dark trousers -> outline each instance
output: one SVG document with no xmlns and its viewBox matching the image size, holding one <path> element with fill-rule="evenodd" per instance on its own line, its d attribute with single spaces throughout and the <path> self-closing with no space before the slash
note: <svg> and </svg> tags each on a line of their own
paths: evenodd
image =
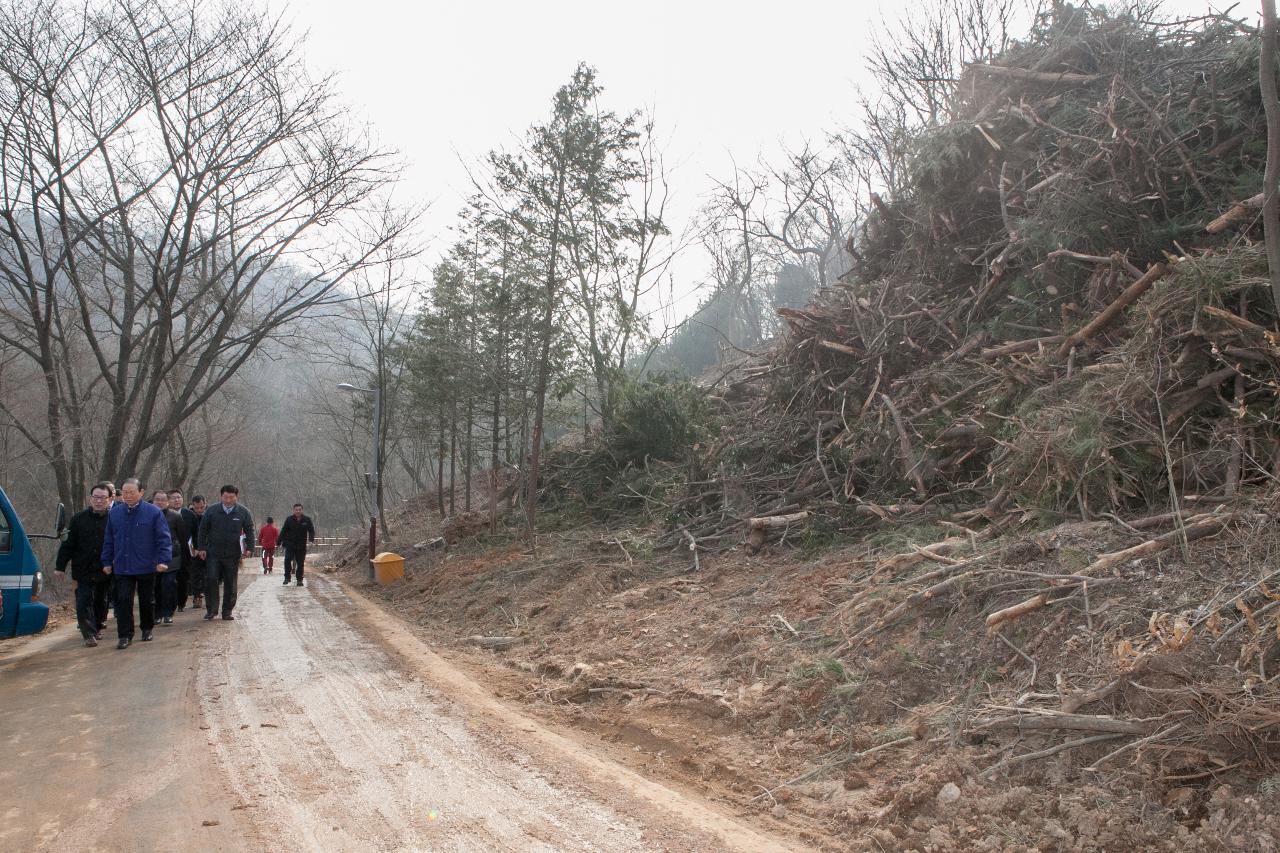
<svg viewBox="0 0 1280 853">
<path fill-rule="evenodd" d="M 158 573 L 157 582 L 160 592 L 158 610 L 161 618 L 172 618 L 176 610 L 177 604 L 178 570 L 171 569 L 162 573 Z"/>
<path fill-rule="evenodd" d="M 156 573 L 142 575 L 119 575 L 115 578 L 117 631 L 119 638 L 132 638 L 134 633 L 133 600 L 136 594 L 138 599 L 141 628 L 144 633 L 152 630 L 155 622 L 154 597 Z"/>
<path fill-rule="evenodd" d="M 229 557 L 221 558 L 210 556 L 207 560 L 206 582 L 205 587 L 206 613 L 211 615 L 218 614 L 221 593 L 221 612 L 223 616 L 231 615 L 236 603 L 237 597 L 238 574 L 240 562 L 240 557 Z"/>
<path fill-rule="evenodd" d="M 292 575 L 296 572 L 296 581 L 301 585 L 303 578 L 306 550 L 305 546 L 300 548 L 293 548 L 285 546 L 284 570 L 285 574 L 284 583 L 289 583 Z"/>
<path fill-rule="evenodd" d="M 80 631 L 85 638 L 98 633 L 105 624 L 108 608 L 108 583 L 106 578 L 77 581 L 75 592 L 77 623 Z"/>
<path fill-rule="evenodd" d="M 190 573 L 184 562 L 183 567 L 176 572 L 176 604 L 178 609 L 184 609 L 188 601 Z"/>
<path fill-rule="evenodd" d="M 207 566 L 206 561 L 193 557 L 187 563 L 188 582 L 190 594 L 194 597 L 203 596 L 206 584 Z"/>
</svg>

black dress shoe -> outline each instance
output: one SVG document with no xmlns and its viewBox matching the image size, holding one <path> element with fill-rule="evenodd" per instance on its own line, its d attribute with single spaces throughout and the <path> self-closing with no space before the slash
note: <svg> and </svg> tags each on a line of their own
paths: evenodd
<svg viewBox="0 0 1280 853">
<path fill-rule="evenodd" d="M 126 649 L 131 643 L 131 638 L 126 637 L 119 639 L 118 644 L 116 648 L 121 650 Z"/>
<path fill-rule="evenodd" d="M 148 630 L 142 632 L 141 639 L 143 642 L 150 641 L 153 639 L 152 631 Z"/>
<path fill-rule="evenodd" d="M 234 615 L 227 614 L 222 616 L 222 620 L 231 621 L 235 619 Z"/>
<path fill-rule="evenodd" d="M 206 613 L 203 617 L 205 621 L 209 621 L 215 619 L 215 614 L 211 613 Z"/>
</svg>

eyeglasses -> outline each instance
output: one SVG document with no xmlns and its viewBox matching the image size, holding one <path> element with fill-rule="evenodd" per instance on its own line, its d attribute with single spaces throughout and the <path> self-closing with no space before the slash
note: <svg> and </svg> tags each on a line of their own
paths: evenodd
<svg viewBox="0 0 1280 853">
<path fill-rule="evenodd" d="M 95 494 L 90 496 L 90 500 L 97 501 L 108 500 L 110 496 L 104 495 L 99 495 Z"/>
</svg>

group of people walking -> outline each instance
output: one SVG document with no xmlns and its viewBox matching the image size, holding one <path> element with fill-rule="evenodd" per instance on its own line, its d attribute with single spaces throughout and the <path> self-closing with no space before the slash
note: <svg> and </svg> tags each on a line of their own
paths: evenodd
<svg viewBox="0 0 1280 853">
<path fill-rule="evenodd" d="M 267 517 L 266 522 L 258 532 L 258 539 L 262 552 L 262 566 L 264 574 L 272 574 L 274 570 L 274 555 L 277 547 L 284 547 L 284 585 L 288 585 L 294 577 L 298 586 L 303 585 L 306 551 L 308 543 L 315 541 L 316 535 L 313 521 L 303 513 L 304 506 L 299 503 L 293 506 L 291 515 L 287 517 L 280 528 L 276 528 L 273 517 Z"/>
<path fill-rule="evenodd" d="M 155 624 L 171 625 L 175 613 L 185 610 L 189 596 L 193 607 L 205 606 L 204 620 L 234 620 L 240 562 L 253 551 L 256 539 L 251 512 L 239 502 L 239 489 L 232 484 L 221 487 L 218 506 L 208 507 L 203 496 L 195 495 L 186 507 L 180 489 L 154 491 L 150 502 L 144 500 L 141 481 L 130 477 L 118 489 L 110 482 L 100 482 L 91 488 L 89 506 L 73 517 L 56 559 L 55 570 L 64 573 L 70 564 L 75 587 L 77 623 L 86 646 L 97 646 L 106 624 L 109 602 L 114 604 L 119 650 L 130 647 L 135 633 L 134 602 L 137 598 L 141 641 L 152 641 Z M 285 548 L 285 585 L 295 573 L 298 586 L 302 586 L 306 544 L 315 540 L 315 527 L 297 503 L 292 514 L 278 531 L 269 517 L 259 536 L 263 544 L 263 571 L 270 571 L 277 544 Z"/>
</svg>

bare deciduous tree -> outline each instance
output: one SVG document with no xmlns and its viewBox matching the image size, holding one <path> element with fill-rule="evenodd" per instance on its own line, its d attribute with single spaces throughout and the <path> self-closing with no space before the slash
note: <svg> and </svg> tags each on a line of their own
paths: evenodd
<svg viewBox="0 0 1280 853">
<path fill-rule="evenodd" d="M 225 6 L 214 11 L 169 0 L 126 0 L 89 8 L 51 0 L 12 2 L 0 12 L 0 339 L 39 371 L 45 422 L 37 429 L 0 401 L 0 413 L 19 426 L 52 466 L 63 501 L 81 493 L 88 477 L 147 472 L 159 464 L 180 426 L 206 406 L 267 341 L 317 309 L 345 298 L 342 283 L 370 263 L 405 223 L 358 216 L 396 177 L 396 165 L 345 122 L 330 79 L 311 80 L 302 64 L 299 39 L 274 18 Z M 92 456 L 88 437 L 100 433 L 103 440 Z"/>
</svg>

